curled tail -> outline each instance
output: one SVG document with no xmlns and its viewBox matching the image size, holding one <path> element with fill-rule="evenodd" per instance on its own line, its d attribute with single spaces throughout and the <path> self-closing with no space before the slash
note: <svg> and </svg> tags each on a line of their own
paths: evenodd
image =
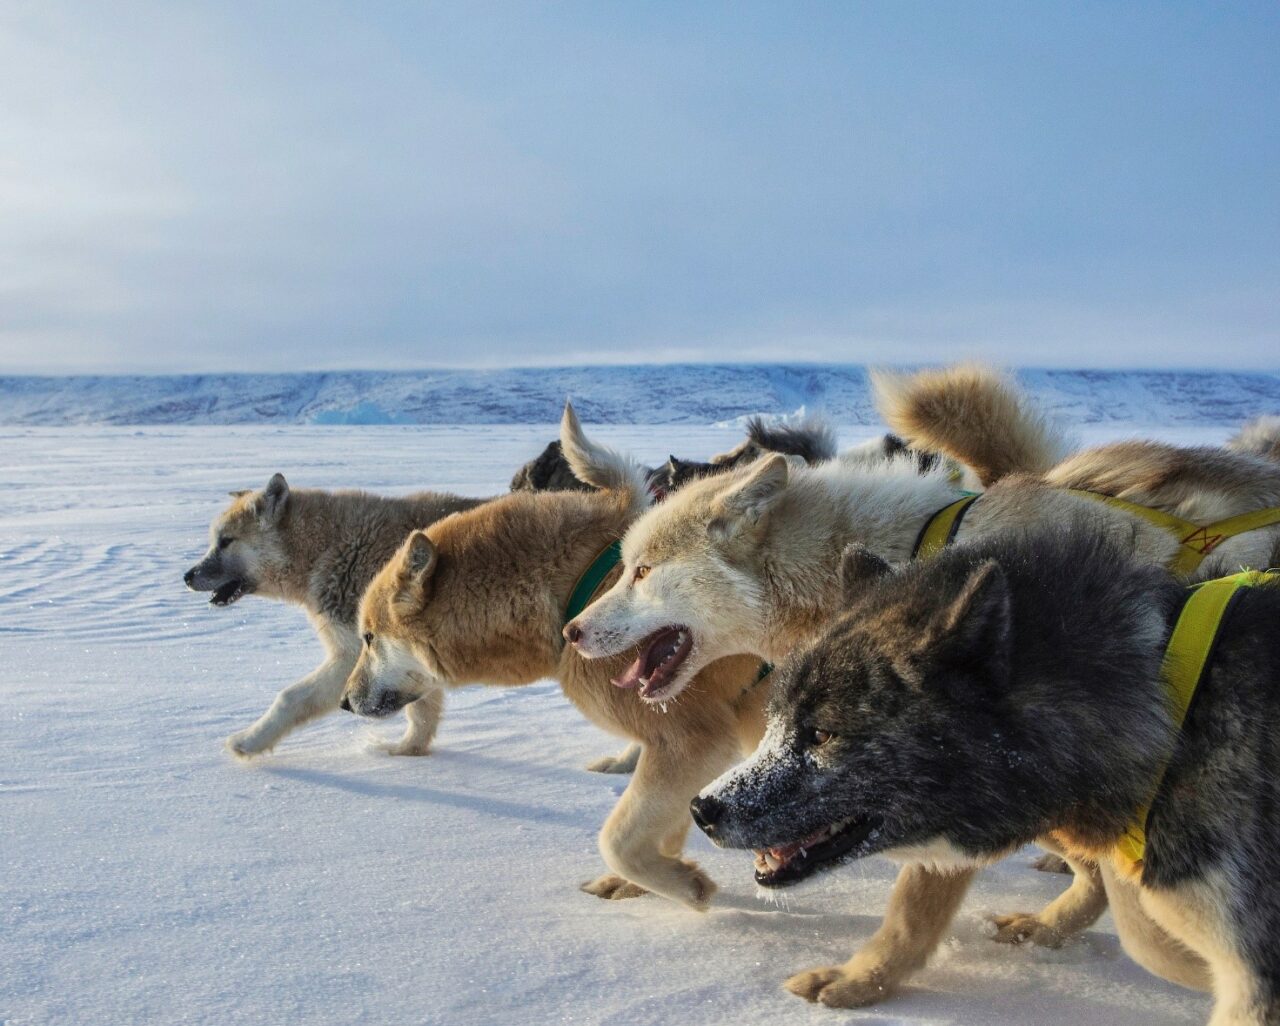
<svg viewBox="0 0 1280 1026">
<path fill-rule="evenodd" d="M 871 377 L 876 406 L 890 428 L 914 448 L 941 453 L 972 469 L 985 488 L 1011 473 L 1044 474 L 1073 448 L 1046 416 L 1034 409 L 1029 398 L 1005 375 L 982 365 L 966 364 L 908 374 L 873 371 Z"/>
<path fill-rule="evenodd" d="M 1249 453 L 1280 462 L 1280 415 L 1262 415 L 1248 422 L 1225 444 L 1227 448 L 1238 452 Z"/>
<path fill-rule="evenodd" d="M 648 504 L 649 494 L 646 484 L 646 469 L 632 458 L 587 438 L 570 402 L 566 402 L 560 429 L 560 449 L 573 473 L 578 479 L 595 488 L 630 494 L 633 508 L 640 510 Z"/>
</svg>

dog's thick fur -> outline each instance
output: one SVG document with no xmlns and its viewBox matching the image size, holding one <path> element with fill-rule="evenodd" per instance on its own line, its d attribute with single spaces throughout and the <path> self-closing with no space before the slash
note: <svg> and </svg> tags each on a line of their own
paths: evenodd
<svg viewBox="0 0 1280 1026">
<path fill-rule="evenodd" d="M 369 582 L 411 532 L 452 513 L 474 508 L 485 500 L 428 492 L 393 499 L 356 491 L 291 489 L 283 476 L 277 473 L 263 490 L 233 493 L 233 501 L 212 521 L 208 553 L 185 573 L 184 582 L 194 591 L 214 593 L 214 604 L 228 605 L 247 593 L 303 606 L 326 651 L 324 662 L 309 674 L 280 692 L 268 710 L 251 726 L 232 735 L 225 741 L 230 752 L 245 759 L 270 750 L 290 731 L 309 720 L 337 710 L 346 681 L 356 661 L 360 646 L 356 623 L 359 600 Z M 402 740 L 386 749 L 394 755 L 419 755 L 427 753 L 443 708 L 443 691 L 437 689 L 425 693 L 406 710 L 407 728 Z"/>
<path fill-rule="evenodd" d="M 1280 887 L 1272 871 L 1280 830 L 1280 585 L 1260 586 L 1239 594 L 1181 732 L 1171 716 L 1160 662 L 1186 590 L 1161 570 L 1131 562 L 1129 550 L 1083 523 L 1056 529 L 1004 533 L 957 547 L 897 572 L 862 548 L 849 553 L 844 561 L 845 611 L 817 642 L 794 655 L 776 676 L 766 739 L 749 762 L 730 772 L 694 803 L 695 817 L 714 839 L 729 846 L 771 850 L 758 863 L 763 883 L 876 853 L 966 869 L 991 863 L 1050 831 L 1068 851 L 1102 864 L 1107 888 L 1125 911 L 1135 907 L 1166 933 L 1158 958 L 1148 958 L 1149 930 L 1133 938 L 1126 912 L 1116 920 L 1122 941 L 1153 968 L 1182 982 L 1212 986 L 1215 1026 L 1280 1025 Z M 864 1003 L 866 986 L 856 960 L 849 966 L 818 970 L 790 983 L 801 996 L 837 1005 Z M 1137 869 L 1117 852 L 1126 827 L 1153 794 L 1145 860 Z M 796 853 L 796 841 L 810 842 L 807 856 Z"/>
<path fill-rule="evenodd" d="M 1227 448 L 1240 452 L 1249 453 L 1274 461 L 1280 462 L 1280 415 L 1265 415 L 1258 417 L 1244 425 L 1227 443 Z"/>
<path fill-rule="evenodd" d="M 578 452 L 571 438 L 565 453 L 589 466 L 599 491 L 517 492 L 414 533 L 375 578 L 360 603 L 359 628 L 364 644 L 347 687 L 345 702 L 361 715 L 382 716 L 441 688 L 472 684 L 517 685 L 548 677 L 558 680 L 570 701 L 599 727 L 641 743 L 642 749 L 633 779 L 600 833 L 600 850 L 611 872 L 583 888 L 605 899 L 631 897 L 649 890 L 699 910 L 705 908 L 716 886 L 695 864 L 680 857 L 689 824 L 688 802 L 699 790 L 758 743 L 767 688 L 753 686 L 760 663 L 753 658 L 726 659 L 706 668 L 695 680 L 696 701 L 673 703 L 664 715 L 657 715 L 634 695 L 609 683 L 627 660 L 584 660 L 560 638 L 565 606 L 581 573 L 606 546 L 618 539 L 648 499 L 641 468 L 615 454 Z M 565 419 L 580 433 L 570 408 Z"/>
<path fill-rule="evenodd" d="M 1194 523 L 1207 524 L 1243 512 L 1280 505 L 1280 485 L 1273 468 L 1280 459 L 1280 417 L 1261 417 L 1244 426 L 1225 448 L 1213 446 L 1182 447 L 1146 440 L 1122 441 L 1069 453 L 1066 438 L 1054 432 L 1050 421 L 1014 383 L 993 370 L 976 364 L 900 376 L 880 371 L 873 376 L 878 407 L 888 424 L 912 444 L 942 453 L 975 470 L 984 488 L 1013 473 L 1033 473 L 1055 487 L 1093 491 L 1162 509 Z M 1227 560 L 1219 553 L 1205 573 L 1210 576 L 1229 571 L 1236 551 Z"/>
<path fill-rule="evenodd" d="M 1034 408 L 1034 404 L 1009 379 L 980 364 L 964 364 L 905 375 L 879 370 L 870 374 L 877 407 L 892 431 L 900 435 L 907 445 L 929 452 L 947 454 L 973 470 L 984 488 L 1013 473 L 1045 474 L 1070 452 L 1069 442 L 1061 428 Z"/>
<path fill-rule="evenodd" d="M 563 456 L 558 438 L 547 444 L 543 451 L 518 469 L 510 482 L 510 491 L 550 491 L 571 490 L 590 491 L 592 487 L 576 477 Z"/>
<path fill-rule="evenodd" d="M 869 469 L 839 460 L 809 469 L 773 455 L 718 478 L 695 482 L 636 519 L 623 540 L 624 571 L 612 588 L 565 628 L 581 653 L 593 659 L 638 650 L 638 665 L 649 665 L 648 650 L 676 627 L 689 639 L 686 655 L 663 673 L 661 688 L 644 687 L 643 696 L 669 702 L 708 661 L 748 653 L 775 663 L 817 635 L 840 606 L 840 583 L 830 555 L 858 542 L 892 562 L 906 561 L 927 520 L 963 493 L 941 469 L 919 475 L 911 461 L 896 461 Z M 1149 564 L 1167 567 L 1178 549 L 1178 540 L 1169 532 L 1127 512 L 1050 485 L 1035 476 L 1015 474 L 994 484 L 971 508 L 957 532 L 960 539 L 1012 528 L 1083 520 Z M 957 877 L 914 866 L 903 871 L 884 926 L 868 946 L 867 978 L 882 995 L 925 958 L 937 942 L 936 925 L 920 918 L 904 923 L 899 916 L 906 904 L 946 911 L 965 887 Z M 1259 460 L 1236 456 L 1229 473 L 1197 477 L 1194 489 L 1187 485 L 1189 475 L 1139 476 L 1132 491 L 1143 502 L 1179 515 L 1222 517 L 1280 503 L 1280 470 Z M 1076 859 L 1072 889 L 1036 917 L 1011 917 L 999 923 L 998 940 L 1014 941 L 1030 936 L 1052 943 L 1094 919 L 1102 907 L 1097 871 Z M 1202 563 L 1200 577 L 1216 576 L 1243 566 L 1267 566 L 1280 531 L 1271 527 L 1228 540 Z M 1039 421 L 1032 417 L 1025 434 L 1011 439 L 1010 448 L 1039 462 L 1044 451 Z M 1019 470 L 1013 459 L 989 457 L 986 465 Z M 1017 433 L 1021 420 L 1005 420 L 1005 433 Z M 577 438 L 574 449 L 589 452 L 592 443 Z M 1112 481 L 1115 491 L 1126 491 L 1124 481 Z M 578 471 L 590 480 L 589 466 Z"/>
<path fill-rule="evenodd" d="M 813 465 L 833 459 L 837 453 L 835 432 L 832 426 L 818 418 L 808 418 L 794 425 L 773 422 L 757 415 L 747 420 L 747 438 L 737 446 L 704 462 L 670 456 L 667 462 L 657 467 L 645 468 L 645 477 L 651 492 L 659 498 L 693 480 L 727 471 L 772 452 L 796 456 Z M 557 439 L 548 444 L 543 452 L 520 468 L 511 481 L 510 491 L 592 490 L 593 486 L 583 481 L 574 473 L 562 451 L 561 441 Z M 893 455 L 905 448 L 905 444 L 892 436 L 885 436 L 884 441 L 878 441 L 878 451 Z M 918 458 L 922 463 L 939 458 L 931 454 L 919 453 Z"/>
</svg>

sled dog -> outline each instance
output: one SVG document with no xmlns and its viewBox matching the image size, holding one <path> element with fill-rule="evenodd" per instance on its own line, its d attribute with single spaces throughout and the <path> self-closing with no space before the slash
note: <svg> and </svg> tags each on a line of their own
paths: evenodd
<svg viewBox="0 0 1280 1026">
<path fill-rule="evenodd" d="M 635 775 L 602 829 L 598 846 L 610 872 L 582 888 L 604 899 L 628 898 L 651 891 L 695 909 L 705 909 L 716 886 L 696 864 L 680 856 L 690 822 L 688 804 L 698 791 L 759 743 L 767 688 L 755 686 L 761 664 L 751 657 L 732 658 L 704 666 L 692 681 L 697 700 L 672 704 L 665 716 L 656 715 L 635 693 L 610 682 L 623 672 L 627 658 L 586 661 L 560 637 L 566 611 L 585 577 L 606 567 L 605 584 L 618 574 L 611 548 L 650 499 L 643 468 L 602 448 L 580 453 L 573 449 L 581 432 L 571 407 L 565 407 L 566 452 L 574 466 L 585 468 L 596 491 L 516 492 L 413 533 L 375 577 L 360 603 L 358 632 L 362 647 L 348 682 L 344 702 L 358 714 L 381 717 L 445 688 L 471 684 L 518 685 L 549 677 L 559 682 L 567 698 L 594 724 L 642 745 Z"/>
<path fill-rule="evenodd" d="M 184 573 L 184 583 L 195 592 L 211 592 L 210 604 L 226 608 L 248 594 L 277 599 L 303 606 L 325 649 L 325 660 L 312 672 L 280 692 L 267 711 L 252 725 L 230 736 L 225 745 L 237 757 L 248 758 L 270 750 L 289 732 L 309 720 L 337 710 L 348 675 L 355 664 L 359 649 L 356 616 L 359 599 L 368 583 L 412 531 L 455 512 L 471 509 L 485 501 L 427 491 L 402 498 L 389 498 L 356 491 L 291 490 L 283 475 L 276 473 L 262 490 L 232 492 L 233 500 L 211 523 L 209 548 L 204 557 Z M 426 755 L 436 730 L 443 707 L 443 692 L 438 689 L 424 692 L 406 711 L 407 727 L 402 739 L 386 750 L 395 755 Z"/>
<path fill-rule="evenodd" d="M 623 571 L 610 589 L 565 627 L 566 638 L 588 659 L 635 653 L 619 681 L 652 705 L 680 698 L 693 674 L 713 660 L 747 653 L 777 664 L 798 646 L 815 638 L 840 607 L 839 579 L 831 555 L 856 542 L 894 563 L 911 559 L 941 511 L 960 509 L 949 532 L 960 539 L 1016 527 L 1059 524 L 1082 518 L 1151 565 L 1170 566 L 1186 548 L 1177 535 L 1141 516 L 1018 471 L 1050 465 L 1061 455 L 1052 433 L 1021 404 L 978 398 L 971 391 L 1006 385 L 996 376 L 973 375 L 963 402 L 940 405 L 943 420 L 957 408 L 999 418 L 1006 451 L 933 447 L 967 460 L 987 479 L 994 473 L 1008 474 L 973 502 L 943 469 L 919 474 L 911 461 L 893 461 L 869 468 L 837 460 L 810 469 L 773 455 L 722 476 L 693 483 L 637 518 L 622 541 Z M 1213 471 L 1201 474 L 1188 459 L 1178 463 L 1178 473 L 1141 477 L 1131 490 L 1115 479 L 1104 483 L 1174 516 L 1216 518 L 1280 505 L 1280 471 L 1259 459 L 1213 450 Z M 967 880 L 920 866 L 903 869 L 882 930 L 868 946 L 882 958 L 866 971 L 882 994 L 924 960 L 938 942 L 933 925 L 923 920 L 901 921 L 904 904 L 944 910 L 963 893 Z M 1007 917 L 995 939 L 1014 942 L 1033 932 L 1050 941 L 1084 927 L 1103 910 L 1104 900 L 1096 868 L 1075 859 L 1073 886 L 1035 918 Z M 1196 576 L 1214 576 L 1245 566 L 1267 566 L 1280 526 L 1273 526 L 1222 540 L 1202 561 Z M 590 481 L 595 446 L 580 434 L 565 445 L 574 469 Z M 956 432 L 980 432 L 958 420 Z M 572 454 L 587 454 L 580 465 Z"/>
<path fill-rule="evenodd" d="M 692 480 L 726 471 L 752 461 L 769 452 L 798 456 L 811 465 L 831 459 L 837 454 L 834 429 L 822 419 L 808 418 L 796 424 L 775 423 L 758 416 L 747 420 L 747 438 L 732 450 L 714 456 L 706 463 L 672 456 L 661 466 L 645 468 L 646 483 L 655 497 L 662 497 Z M 559 439 L 549 443 L 542 453 L 521 467 L 512 478 L 510 491 L 591 490 L 593 486 L 584 482 L 574 474 L 563 454 Z M 893 442 L 905 448 L 899 439 Z M 921 458 L 936 458 L 921 454 Z"/>
<path fill-rule="evenodd" d="M 751 758 L 715 783 L 691 805 L 696 822 L 722 846 L 756 848 L 756 880 L 767 888 L 791 883 L 848 860 L 879 853 L 912 864 L 929 863 L 945 873 L 990 864 L 1050 831 L 1063 848 L 1099 865 L 1116 910 L 1135 907 L 1163 932 L 1131 931 L 1127 913 L 1115 916 L 1122 943 L 1137 960 L 1161 975 L 1214 992 L 1213 1026 L 1280 1025 L 1280 890 L 1273 869 L 1280 825 L 1280 576 L 1256 574 L 1237 592 L 1235 581 L 1215 581 L 1192 594 L 1162 570 L 1130 560 L 1130 547 L 1071 521 L 1053 528 L 997 533 L 897 570 L 865 548 L 851 546 L 843 561 L 843 611 L 815 643 L 799 649 L 776 674 L 765 739 Z M 847 963 L 792 976 L 787 989 L 810 1000 L 843 1007 L 879 999 L 866 950 Z M 953 893 L 944 908 L 905 907 L 904 914 L 944 928 L 960 898 Z"/>
</svg>

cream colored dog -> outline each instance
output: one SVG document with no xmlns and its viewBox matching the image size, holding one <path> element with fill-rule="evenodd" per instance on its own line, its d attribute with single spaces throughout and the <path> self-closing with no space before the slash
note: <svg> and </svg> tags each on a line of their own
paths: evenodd
<svg viewBox="0 0 1280 1026">
<path fill-rule="evenodd" d="M 837 461 L 811 470 L 773 456 L 723 477 L 693 484 L 637 518 L 622 541 L 623 571 L 609 591 L 566 626 L 565 636 L 587 659 L 635 657 L 617 680 L 654 706 L 685 707 L 700 697 L 683 695 L 695 675 L 711 661 L 747 653 L 774 663 L 813 638 L 841 607 L 836 555 L 857 542 L 891 562 L 907 560 L 934 513 L 964 496 L 946 473 L 917 474 L 911 466 L 857 467 Z M 1106 458 L 1084 453 L 1041 478 L 1017 475 L 1000 481 L 976 502 L 958 526 L 959 537 L 1077 517 L 1114 536 L 1147 562 L 1168 564 L 1180 547 L 1178 537 L 1144 519 L 1053 485 L 1111 491 L 1123 488 L 1131 499 L 1184 517 L 1216 519 L 1280 503 L 1280 470 L 1265 461 L 1216 449 L 1188 454 L 1171 447 L 1108 447 Z M 984 480 L 1053 464 L 1059 454 L 1051 431 L 999 376 L 968 367 L 949 381 L 950 402 L 941 402 L 937 375 L 895 382 L 893 429 L 918 445 L 924 432 L 906 430 L 907 409 L 934 428 L 922 445 L 968 461 Z M 903 868 L 883 927 L 847 965 L 821 971 L 843 973 L 844 993 L 886 995 L 928 958 L 972 871 L 942 872 L 922 863 Z M 1038 916 L 1014 915 L 997 920 L 998 939 L 1015 940 L 1030 935 L 1052 941 L 1090 924 L 1105 906 L 1096 867 L 1076 860 L 1073 886 Z M 1209 577 L 1242 565 L 1266 565 L 1280 528 L 1269 528 L 1230 539 L 1205 560 L 1200 575 Z M 566 422 L 564 441 L 575 471 L 589 481 L 599 457 L 574 423 Z M 814 974 L 800 974 L 787 985 L 806 993 Z M 967 433 L 980 438 L 948 448 L 939 443 Z M 1131 476 L 1111 472 L 1112 458 Z"/>
</svg>

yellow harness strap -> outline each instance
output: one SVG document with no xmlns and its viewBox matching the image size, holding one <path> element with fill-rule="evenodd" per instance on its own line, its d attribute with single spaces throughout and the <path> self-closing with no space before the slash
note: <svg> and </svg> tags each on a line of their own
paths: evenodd
<svg viewBox="0 0 1280 1026">
<path fill-rule="evenodd" d="M 912 551 L 912 558 L 926 558 L 935 554 L 947 545 L 954 537 L 965 514 L 973 503 L 978 499 L 980 495 L 972 494 L 949 504 L 938 511 L 927 521 L 918 536 Z"/>
<path fill-rule="evenodd" d="M 1170 708 L 1176 728 L 1180 730 L 1211 656 L 1226 613 L 1234 597 L 1241 589 L 1280 579 L 1280 572 L 1247 571 L 1194 586 L 1171 634 L 1160 671 L 1168 689 Z M 1160 786 L 1159 781 L 1150 799 L 1140 808 L 1116 847 L 1115 853 L 1134 875 L 1140 875 L 1146 846 L 1146 826 L 1152 803 Z"/>
<path fill-rule="evenodd" d="M 1070 492 L 1119 508 L 1172 532 L 1178 537 L 1181 547 L 1170 568 L 1173 572 L 1185 576 L 1195 572 L 1204 558 L 1227 539 L 1250 531 L 1280 523 L 1280 508 L 1263 509 L 1243 514 L 1207 525 L 1199 525 L 1163 511 L 1087 490 L 1071 489 Z"/>
</svg>

